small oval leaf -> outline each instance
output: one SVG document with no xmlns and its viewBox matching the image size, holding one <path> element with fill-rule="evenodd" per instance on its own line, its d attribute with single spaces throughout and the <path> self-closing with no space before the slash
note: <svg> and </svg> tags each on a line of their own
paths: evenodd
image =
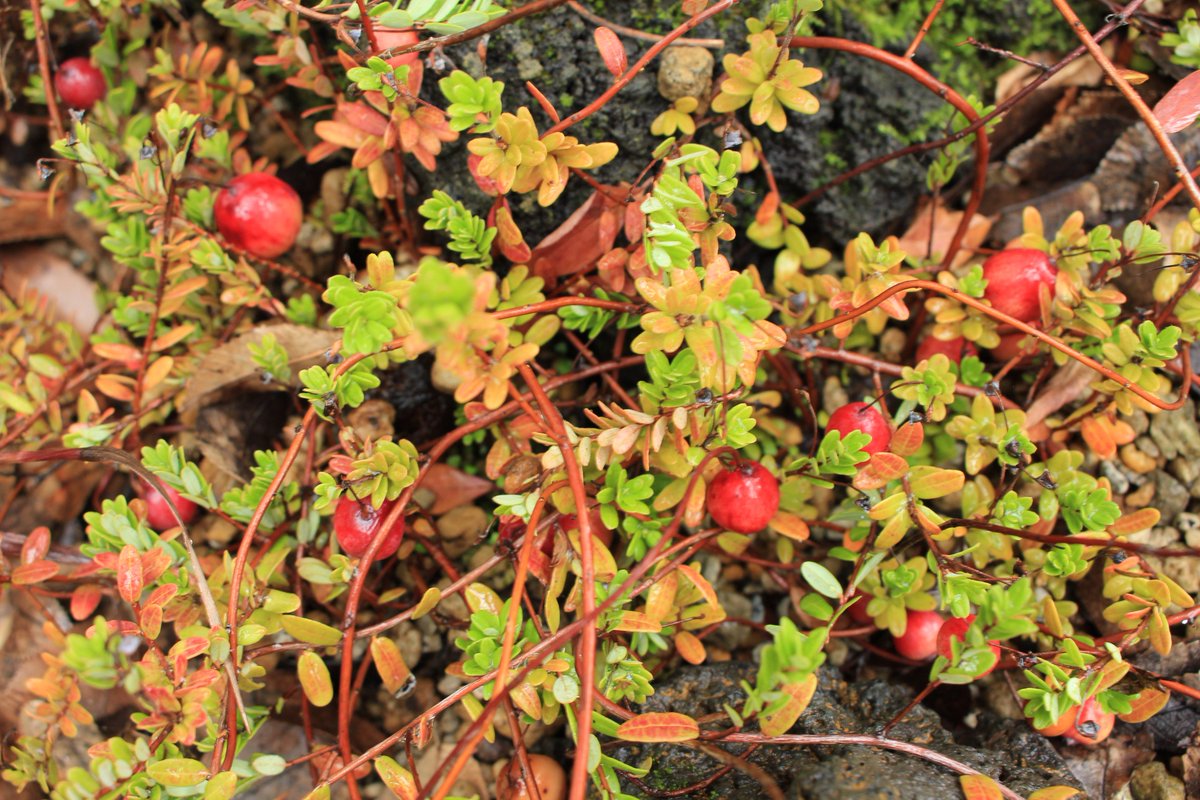
<svg viewBox="0 0 1200 800">
<path fill-rule="evenodd" d="M 342 633 L 337 629 L 322 623 L 302 617 L 291 615 L 280 615 L 280 621 L 283 628 L 289 635 L 298 640 L 307 643 L 322 646 L 329 646 L 334 645 L 341 641 Z"/>
<path fill-rule="evenodd" d="M 650 743 L 655 742 L 680 742 L 698 739 L 700 731 L 698 723 L 692 717 L 674 712 L 653 712 L 636 716 L 620 725 L 617 731 L 617 738 L 627 741 Z"/>
<path fill-rule="evenodd" d="M 606 27 L 598 27 L 593 34 L 596 45 L 605 64 L 614 77 L 620 77 L 626 70 L 628 65 L 626 51 L 618 36 L 610 29 Z"/>
<path fill-rule="evenodd" d="M 1194 71 L 1171 88 L 1154 107 L 1153 112 L 1167 133 L 1173 133 L 1183 130 L 1192 124 L 1200 113 L 1200 71 Z"/>
<path fill-rule="evenodd" d="M 311 651 L 305 651 L 300 655 L 297 665 L 298 677 L 305 694 L 311 704 L 318 707 L 323 707 L 329 704 L 333 698 L 333 687 L 328 668 L 322 659 Z"/>
<path fill-rule="evenodd" d="M 392 757 L 382 756 L 375 760 L 374 764 L 376 771 L 384 783 L 399 800 L 415 800 L 419 793 L 415 781 L 411 772 L 397 763 Z"/>
<path fill-rule="evenodd" d="M 149 764 L 146 769 L 147 774 L 154 780 L 161 785 L 169 787 L 189 787 L 201 783 L 209 778 L 209 772 L 203 763 L 195 759 L 181 758 L 171 758 Z"/>
</svg>

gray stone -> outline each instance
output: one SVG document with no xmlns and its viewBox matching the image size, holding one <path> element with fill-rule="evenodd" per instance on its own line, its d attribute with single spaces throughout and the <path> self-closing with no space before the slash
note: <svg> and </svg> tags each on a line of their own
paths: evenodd
<svg viewBox="0 0 1200 800">
<path fill-rule="evenodd" d="M 1156 470 L 1153 475 L 1156 486 L 1155 499 L 1155 505 L 1161 513 L 1163 521 L 1172 522 L 1178 514 L 1186 510 L 1190 497 L 1189 489 L 1167 472 L 1160 470 Z"/>
<path fill-rule="evenodd" d="M 1173 411 L 1166 411 L 1153 415 L 1150 426 L 1150 435 L 1163 453 L 1169 460 L 1180 456 L 1194 459 L 1200 457 L 1200 430 L 1197 425 L 1196 410 L 1193 401 L 1189 400 L 1180 409 Z"/>
<path fill-rule="evenodd" d="M 870 746 L 766 747 L 757 750 L 745 759 L 771 777 L 790 800 L 930 800 L 961 796 L 957 775 L 918 758 Z M 891 732 L 894 738 L 917 743 L 1002 780 L 1006 786 L 1024 796 L 1049 785 L 1078 785 L 1050 743 L 1022 721 L 1001 720 L 989 712 L 980 713 L 979 726 L 956 741 L 942 725 L 936 713 L 919 704 Z M 811 704 L 791 731 L 800 734 L 872 734 L 901 710 L 913 696 L 906 687 L 877 679 L 850 685 L 839 678 L 836 670 L 823 669 Z M 754 682 L 756 667 L 742 661 L 682 668 L 656 682 L 656 692 L 639 711 L 674 711 L 697 717 L 721 712 L 725 703 L 737 708 L 746 699 L 740 682 Z M 652 756 L 654 766 L 644 780 L 653 789 L 668 791 L 691 785 L 712 774 L 721 764 L 703 753 L 676 745 L 621 743 L 612 753 L 617 759 L 634 764 Z M 683 798 L 754 798 L 766 796 L 758 780 L 741 770 L 732 770 L 698 793 L 686 794 Z M 745 745 L 725 745 L 733 754 L 745 753 Z"/>
<path fill-rule="evenodd" d="M 1158 445 L 1152 437 L 1142 436 L 1135 440 L 1135 446 L 1144 453 L 1156 459 L 1163 455 L 1162 449 Z"/>
<path fill-rule="evenodd" d="M 1168 773 L 1164 764 L 1158 761 L 1154 761 L 1140 766 L 1133 771 L 1129 785 L 1133 800 L 1185 800 L 1184 783 L 1178 778 Z"/>
<path fill-rule="evenodd" d="M 1130 480 L 1115 460 L 1105 460 L 1100 463 L 1100 470 L 1104 477 L 1108 478 L 1112 486 L 1113 493 L 1117 495 L 1124 495 L 1129 491 L 1131 483 Z"/>
<path fill-rule="evenodd" d="M 1178 458 L 1171 461 L 1168 465 L 1168 471 L 1186 487 L 1188 487 L 1192 497 L 1200 497 L 1200 462 L 1185 458 Z"/>
<path fill-rule="evenodd" d="M 715 60 L 711 50 L 705 48 L 689 46 L 674 46 L 666 49 L 661 58 L 658 74 L 658 90 L 662 97 L 672 102 L 683 97 L 693 97 L 703 101 L 711 90 Z"/>
<path fill-rule="evenodd" d="M 740 622 L 723 622 L 709 637 L 719 647 L 732 652 L 744 644 L 753 632 L 751 628 Z M 718 598 L 728 617 L 751 619 L 754 610 L 752 602 L 743 591 L 723 587 L 718 593 Z"/>
</svg>

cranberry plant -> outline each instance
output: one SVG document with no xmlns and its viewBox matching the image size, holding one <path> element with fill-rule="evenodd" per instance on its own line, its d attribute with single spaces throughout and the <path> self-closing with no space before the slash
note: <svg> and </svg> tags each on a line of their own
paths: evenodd
<svg viewBox="0 0 1200 800">
<path fill-rule="evenodd" d="M 983 176 L 992 110 L 968 101 L 915 64 L 859 42 L 807 35 L 820 0 L 769 2 L 729 49 L 711 96 L 680 98 L 650 124 L 660 143 L 649 153 L 584 139 L 579 127 L 672 42 L 736 3 L 684 0 L 685 21 L 630 62 L 626 43 L 605 25 L 595 32 L 611 87 L 567 117 L 548 99 L 551 87 L 517 87 L 443 65 L 442 49 L 558 3 L 541 0 L 513 10 L 488 0 L 365 2 L 311 8 L 288 2 L 204 3 L 209 24 L 238 34 L 254 65 L 180 27 L 161 4 L 109 8 L 86 65 L 108 88 L 83 96 L 49 74 L 52 53 L 88 10 L 71 3 L 31 1 L 26 34 L 41 64 L 25 95 L 48 105 L 54 154 L 39 162 L 52 194 L 72 185 L 119 278 L 99 292 L 105 323 L 86 334 L 54 321 L 35 297 L 0 298 L 0 460 L 9 464 L 99 462 L 130 474 L 98 485 L 83 517 L 82 566 L 61 560 L 48 527 L 18 533 L 19 555 L 0 561 L 0 588 L 67 605 L 75 627 L 62 630 L 47 613 L 45 673 L 28 683 L 43 732 L 7 742 L 5 781 L 59 798 L 115 796 L 226 798 L 286 770 L 311 781 L 310 798 L 380 780 L 400 798 L 446 797 L 482 739 L 507 736 L 514 761 L 504 785 L 538 781 L 521 732 L 537 726 L 569 744 L 571 778 L 541 796 L 631 798 L 652 765 L 622 763 L 602 748 L 607 741 L 780 743 L 809 705 L 832 638 L 887 642 L 887 658 L 929 670 L 929 689 L 1009 673 L 1035 728 L 1095 743 L 1113 718 L 1142 723 L 1188 686 L 1134 665 L 1127 656 L 1145 646 L 1166 655 L 1197 610 L 1196 598 L 1141 557 L 1161 554 L 1130 539 L 1160 521 L 1154 507 L 1132 508 L 1086 465 L 1132 440 L 1131 415 L 1180 409 L 1193 380 L 1188 353 L 1200 325 L 1198 213 L 1162 232 L 1149 219 L 1086 230 L 1080 213 L 1049 234 L 1033 210 L 1009 248 L 959 261 L 963 227 L 944 253 L 907 253 L 896 238 L 855 237 L 840 256 L 809 243 L 803 213 L 777 190 L 758 127 L 776 131 L 819 108 L 820 71 L 803 65 L 804 48 L 840 50 L 889 65 L 948 99 L 957 117 L 926 185 L 939 192 L 972 155 Z M 790 602 L 759 634 L 758 674 L 719 720 L 638 711 L 662 669 L 732 657 L 705 639 L 729 620 L 718 593 L 725 566 L 739 562 L 780 586 Z M 222 487 L 187 438 L 199 375 L 247 334 L 244 354 L 267 386 L 288 392 L 295 404 L 235 483 Z M 417 682 L 397 646 L 398 631 L 429 615 L 453 631 L 455 689 L 368 747 L 350 737 L 368 680 L 401 697 Z M 457 407 L 456 427 L 430 441 L 405 440 L 363 413 L 394 369 L 425 364 Z M 581 225 L 563 191 L 587 184 L 609 243 L 568 279 L 543 265 L 521 227 L 522 199 L 562 211 L 561 239 Z M 487 479 L 488 528 L 461 562 L 440 546 L 433 507 L 419 493 L 448 459 Z M 255 115 L 271 115 L 296 159 L 347 162 L 339 211 L 301 201 L 251 131 Z M 274 669 L 295 673 L 295 708 L 333 707 L 336 741 L 322 745 L 306 723 L 303 757 L 261 751 L 259 729 L 281 711 L 264 690 Z M 121 686 L 134 704 L 122 733 L 88 748 L 89 764 L 70 763 L 61 742 L 95 720 L 83 696 Z M 461 159 L 491 205 L 473 208 L 447 184 L 412 205 L 408 170 L 437 175 L 447 159 Z M 417 774 L 414 755 L 430 743 L 437 716 L 457 708 L 471 720 L 434 773 Z M 1151 311 L 1133 309 L 1112 281 L 1125 266 L 1161 262 Z M 349 255 L 320 274 L 299 267 L 306 228 L 345 237 Z M 1071 361 L 1085 378 L 1048 410 L 1038 390 Z M 1103 625 L 1081 613 L 1073 589 L 1090 574 L 1103 585 Z M 823 408 L 817 373 L 846 380 L 854 402 Z M 635 184 L 603 183 L 614 158 L 643 167 Z M 283 333 L 297 326 L 322 344 L 308 361 Z M 910 331 L 904 358 L 878 358 L 885 336 Z M 737 262 L 731 241 L 749 239 L 769 267 Z M 1009 791 L 954 761 L 967 787 Z M 748 176 L 769 188 L 740 219 Z M 229 547 L 211 546 L 198 531 L 232 530 Z M 938 757 L 885 735 L 873 744 Z M 449 597 L 462 594 L 469 615 L 456 618 Z M 1185 19 L 1176 52 L 1195 37 Z"/>
</svg>

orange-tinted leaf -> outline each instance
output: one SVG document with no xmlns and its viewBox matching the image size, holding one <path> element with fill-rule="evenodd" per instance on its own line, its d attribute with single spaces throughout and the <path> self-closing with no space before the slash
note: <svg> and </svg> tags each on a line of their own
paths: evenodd
<svg viewBox="0 0 1200 800">
<path fill-rule="evenodd" d="M 22 547 L 21 554 L 21 563 L 29 564 L 40 560 L 45 557 L 50 545 L 50 530 L 44 526 L 39 526 L 29 533 Z"/>
<path fill-rule="evenodd" d="M 117 583 L 119 592 L 122 599 L 131 604 L 139 601 L 144 584 L 141 559 L 136 547 L 126 544 L 119 553 L 117 569 Z"/>
<path fill-rule="evenodd" d="M 640 612 L 632 611 L 624 611 L 614 629 L 615 631 L 638 633 L 659 633 L 662 627 L 660 622 L 655 620 Z"/>
<path fill-rule="evenodd" d="M 699 590 L 708 604 L 714 607 L 721 607 L 715 591 L 709 582 L 704 578 L 700 574 L 696 569 L 688 565 L 680 564 L 677 568 L 680 573 Z"/>
<path fill-rule="evenodd" d="M 1120 67 L 1116 67 L 1116 71 L 1124 81 L 1132 85 L 1138 85 L 1146 82 L 1149 78 L 1148 74 L 1134 70 Z"/>
<path fill-rule="evenodd" d="M 28 585 L 42 582 L 58 574 L 58 565 L 47 559 L 19 566 L 12 571 L 11 580 L 14 585 Z"/>
<path fill-rule="evenodd" d="M 426 590 L 421 599 L 413 609 L 411 619 L 416 620 L 426 615 L 436 607 L 441 599 L 441 591 L 436 587 L 431 587 Z"/>
<path fill-rule="evenodd" d="M 810 529 L 806 522 L 795 514 L 779 511 L 769 522 L 770 529 L 790 539 L 797 541 L 807 541 L 810 537 Z"/>
<path fill-rule="evenodd" d="M 70 602 L 70 612 L 73 619 L 79 621 L 90 617 L 95 610 L 103 596 L 101 586 L 94 584 L 82 584 L 73 590 Z"/>
<path fill-rule="evenodd" d="M 636 716 L 620 725 L 616 734 L 621 740 L 637 742 L 678 742 L 698 739 L 700 731 L 698 723 L 692 717 L 674 712 L 653 712 Z"/>
<path fill-rule="evenodd" d="M 139 625 L 147 638 L 152 639 L 156 639 L 160 633 L 163 617 L 163 610 L 161 605 L 148 605 L 142 608 L 139 620 Z"/>
<path fill-rule="evenodd" d="M 960 775 L 960 783 L 964 797 L 968 800 L 1003 800 L 1003 795 L 995 781 L 987 776 L 976 774 L 974 775 Z"/>
<path fill-rule="evenodd" d="M 689 663 L 696 665 L 703 663 L 707 657 L 706 649 L 702 641 L 693 634 L 687 631 L 680 631 L 675 637 L 675 643 L 677 650 L 682 658 Z"/>
<path fill-rule="evenodd" d="M 810 703 L 818 683 L 817 675 L 813 673 L 801 682 L 784 684 L 781 689 L 789 698 L 782 707 L 761 716 L 760 729 L 766 736 L 778 736 L 787 732 L 806 709 Z"/>
<path fill-rule="evenodd" d="M 109 374 L 105 374 L 96 377 L 96 388 L 103 394 L 112 399 L 120 401 L 130 401 L 133 397 L 134 380 L 128 377 Z"/>
<path fill-rule="evenodd" d="M 854 486 L 863 491 L 881 488 L 891 481 L 900 478 L 908 472 L 909 466 L 905 458 L 890 452 L 880 452 L 875 454 L 866 462 L 859 466 L 859 470 L 853 481 Z"/>
<path fill-rule="evenodd" d="M 610 29 L 606 27 L 598 27 L 594 32 L 595 43 L 606 66 L 614 77 L 619 77 L 626 71 L 628 64 L 626 51 L 618 36 Z"/>
<path fill-rule="evenodd" d="M 1122 721 L 1130 723 L 1141 723 L 1151 718 L 1163 708 L 1170 698 L 1170 691 L 1153 687 L 1149 687 L 1144 689 L 1135 697 L 1131 701 L 1132 708 L 1130 712 L 1117 715 Z"/>
<path fill-rule="evenodd" d="M 145 372 L 143 384 L 144 389 L 148 390 L 154 387 L 163 381 L 169 375 L 174 363 L 172 357 L 164 355 L 153 362 Z"/>
<path fill-rule="evenodd" d="M 659 577 L 655 584 L 651 586 L 647 596 L 647 603 L 644 612 L 647 617 L 660 622 L 665 619 L 673 607 L 678 585 L 678 577 L 673 571 Z"/>
<path fill-rule="evenodd" d="M 900 426 L 893 434 L 889 448 L 891 452 L 899 456 L 909 456 L 917 452 L 923 442 L 924 434 L 923 423 L 908 422 Z"/>
<path fill-rule="evenodd" d="M 311 651 L 304 651 L 299 657 L 297 665 L 298 677 L 306 697 L 315 706 L 322 707 L 327 705 L 333 700 L 333 688 L 329 671 L 323 660 L 315 653 Z"/>
<path fill-rule="evenodd" d="M 392 757 L 382 756 L 375 760 L 374 764 L 376 771 L 384 783 L 399 800 L 415 800 L 419 793 L 415 781 L 411 772 L 397 763 Z"/>
<path fill-rule="evenodd" d="M 1190 126 L 1200 114 L 1200 71 L 1194 71 L 1171 88 L 1154 107 L 1153 113 L 1168 133 L 1178 132 Z"/>
<path fill-rule="evenodd" d="M 397 696 L 407 693 L 415 684 L 413 677 L 402 656 L 395 642 L 391 638 L 382 637 L 371 639 L 370 650 L 373 661 L 388 691 Z"/>
<path fill-rule="evenodd" d="M 1108 527 L 1108 531 L 1116 535 L 1126 535 L 1149 529 L 1156 525 L 1162 514 L 1155 508 L 1147 507 L 1123 515 Z"/>
</svg>

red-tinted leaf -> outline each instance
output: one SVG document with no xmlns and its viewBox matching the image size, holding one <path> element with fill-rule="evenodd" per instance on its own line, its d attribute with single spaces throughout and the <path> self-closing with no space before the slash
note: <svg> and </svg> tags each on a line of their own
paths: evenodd
<svg viewBox="0 0 1200 800">
<path fill-rule="evenodd" d="M 546 280 L 548 284 L 554 284 L 558 278 L 576 273 L 591 265 L 612 248 L 624 218 L 626 205 L 614 202 L 598 192 L 594 193 L 555 230 L 547 236 L 534 248 L 530 264 L 532 273 Z M 627 189 L 619 186 L 615 190 L 622 195 Z"/>
<path fill-rule="evenodd" d="M 859 465 L 859 471 L 853 481 L 853 485 L 861 491 L 868 491 L 886 486 L 889 482 L 903 476 L 908 472 L 909 465 L 903 457 L 887 451 L 874 454 L 866 463 Z"/>
<path fill-rule="evenodd" d="M 52 577 L 58 573 L 58 565 L 48 560 L 43 560 L 21 565 L 14 569 L 11 576 L 12 584 L 17 585 L 27 585 L 39 583 Z"/>
<path fill-rule="evenodd" d="M 622 740 L 637 742 L 678 742 L 698 739 L 700 731 L 698 723 L 690 716 L 673 712 L 653 712 L 636 716 L 620 725 L 615 735 Z"/>
<path fill-rule="evenodd" d="M 619 77 L 627 70 L 628 64 L 626 51 L 618 36 L 610 29 L 606 27 L 599 27 L 593 32 L 596 45 L 606 66 L 615 77 Z"/>
<path fill-rule="evenodd" d="M 1168 133 L 1178 132 L 1190 126 L 1200 114 L 1200 71 L 1195 71 L 1177 83 L 1154 107 L 1153 113 Z"/>
<path fill-rule="evenodd" d="M 119 592 L 122 599 L 131 604 L 139 601 L 144 585 L 143 580 L 142 561 L 137 549 L 132 545 L 125 545 L 118 556 L 117 575 L 117 583 Z"/>
<path fill-rule="evenodd" d="M 163 584 L 152 591 L 145 601 L 145 605 L 164 605 L 174 598 L 178 592 L 178 585 L 174 584 Z"/>
<path fill-rule="evenodd" d="M 555 124 L 562 120 L 557 110 L 553 105 L 531 81 L 526 81 L 526 89 L 535 97 L 542 109 Z"/>
<path fill-rule="evenodd" d="M 70 612 L 73 619 L 79 621 L 90 617 L 97 607 L 103 596 L 101 586 L 94 584 L 84 584 L 75 588 L 72 594 L 70 602 Z"/>
<path fill-rule="evenodd" d="M 21 556 L 21 563 L 28 564 L 41 560 L 48 552 L 50 544 L 50 533 L 48 528 L 44 526 L 39 526 L 28 535 L 22 547 Z"/>
</svg>

